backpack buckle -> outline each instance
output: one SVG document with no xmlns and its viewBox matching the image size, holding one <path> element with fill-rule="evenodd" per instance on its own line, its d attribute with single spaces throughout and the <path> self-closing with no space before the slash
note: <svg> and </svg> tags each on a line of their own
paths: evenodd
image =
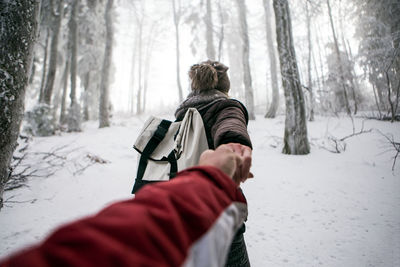
<svg viewBox="0 0 400 267">
<path fill-rule="evenodd" d="M 157 129 L 154 134 L 153 137 L 159 141 L 163 140 L 163 139 L 165 136 L 168 130 L 168 129 L 165 128 L 160 125 L 158 125 Z"/>
</svg>

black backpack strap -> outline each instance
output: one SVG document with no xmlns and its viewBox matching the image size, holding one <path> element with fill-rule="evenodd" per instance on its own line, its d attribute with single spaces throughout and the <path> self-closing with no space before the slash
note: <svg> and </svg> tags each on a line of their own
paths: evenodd
<svg viewBox="0 0 400 267">
<path fill-rule="evenodd" d="M 151 138 L 142 152 L 141 155 L 139 162 L 136 180 L 140 180 L 141 181 L 144 175 L 147 166 L 148 160 L 150 156 L 161 142 L 164 138 L 172 122 L 167 120 L 162 120 Z"/>
<path fill-rule="evenodd" d="M 174 178 L 176 175 L 178 171 L 176 155 L 175 157 L 175 151 L 173 150 L 168 156 L 168 160 L 171 166 L 169 175 L 170 179 Z"/>
</svg>

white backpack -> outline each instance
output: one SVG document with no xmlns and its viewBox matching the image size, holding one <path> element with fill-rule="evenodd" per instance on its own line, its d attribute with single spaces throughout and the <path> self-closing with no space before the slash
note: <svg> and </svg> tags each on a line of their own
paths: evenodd
<svg viewBox="0 0 400 267">
<path fill-rule="evenodd" d="M 148 183 L 160 181 L 167 181 L 175 176 L 178 171 L 197 165 L 200 157 L 201 153 L 209 148 L 203 121 L 201 116 L 197 109 L 189 107 L 182 121 L 173 122 L 152 116 L 146 122 L 134 145 L 134 149 L 139 152 L 136 178 L 132 193 L 136 193 L 142 186 Z"/>
</svg>

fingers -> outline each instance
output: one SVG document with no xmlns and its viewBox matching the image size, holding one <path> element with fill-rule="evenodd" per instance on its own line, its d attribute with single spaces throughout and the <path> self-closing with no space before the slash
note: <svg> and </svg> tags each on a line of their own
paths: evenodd
<svg viewBox="0 0 400 267">
<path fill-rule="evenodd" d="M 217 167 L 231 177 L 237 185 L 249 178 L 255 177 L 250 171 L 252 159 L 252 152 L 251 148 L 237 143 L 231 143 L 225 144 L 219 146 L 215 151 L 211 150 L 207 150 L 202 154 L 200 158 L 199 165 L 211 165 Z"/>
<path fill-rule="evenodd" d="M 236 143 L 230 143 L 228 144 L 219 146 L 222 148 L 222 147 L 231 149 L 238 157 L 237 160 L 237 168 L 234 175 L 234 180 L 239 183 L 244 182 L 247 178 L 251 178 L 255 176 L 250 172 L 250 170 L 252 159 L 252 151 L 250 147 L 246 146 Z"/>
</svg>

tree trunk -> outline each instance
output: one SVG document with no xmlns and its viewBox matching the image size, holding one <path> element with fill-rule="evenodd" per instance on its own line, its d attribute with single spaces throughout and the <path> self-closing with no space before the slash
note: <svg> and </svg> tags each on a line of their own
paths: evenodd
<svg viewBox="0 0 400 267">
<path fill-rule="evenodd" d="M 113 34 L 114 36 L 113 27 L 112 15 L 113 1 L 115 0 L 108 0 L 105 13 L 106 37 L 106 42 L 102 72 L 101 84 L 100 87 L 100 96 L 99 119 L 99 127 L 101 128 L 110 126 L 109 115 L 109 85 L 110 67 L 112 63 L 112 54 Z"/>
<path fill-rule="evenodd" d="M 308 77 L 308 89 L 310 96 L 309 117 L 309 121 L 314 121 L 314 111 L 315 101 L 314 92 L 312 84 L 312 71 L 311 64 L 312 52 L 311 31 L 311 17 L 309 9 L 308 3 L 306 0 L 306 9 L 307 29 L 308 49 L 308 54 L 307 63 L 308 73 L 307 71 Z"/>
<path fill-rule="evenodd" d="M 342 62 L 340 54 L 339 46 L 334 26 L 332 14 L 329 0 L 327 0 L 328 12 L 329 15 L 331 28 L 334 41 L 334 43 L 335 51 L 338 63 L 339 72 L 339 76 L 340 82 L 343 88 L 343 93 L 345 104 L 346 111 L 349 116 L 351 116 L 351 111 L 346 87 L 344 78 L 344 74 Z"/>
<path fill-rule="evenodd" d="M 142 93 L 143 89 L 142 80 L 142 67 L 143 69 L 142 60 L 142 55 L 143 47 L 142 42 L 143 44 L 143 21 L 141 20 L 138 25 L 139 29 L 138 36 L 138 80 L 137 82 L 138 86 L 137 105 L 136 113 L 141 115 L 142 111 Z"/>
<path fill-rule="evenodd" d="M 83 107 L 83 119 L 84 121 L 88 121 L 90 119 L 89 108 L 89 100 L 90 88 L 89 90 L 90 82 L 90 72 L 92 71 L 88 70 L 84 78 L 83 84 L 84 88 L 84 92 Z"/>
<path fill-rule="evenodd" d="M 288 154 L 293 154 L 297 155 L 302 154 L 308 154 L 310 150 L 307 134 L 306 118 L 304 102 L 304 98 L 300 81 L 293 41 L 289 6 L 287 0 L 274 0 L 273 2 L 275 14 L 278 49 L 279 54 L 282 83 L 284 89 L 286 109 L 285 129 L 284 138 L 284 144 L 283 153 Z"/>
<path fill-rule="evenodd" d="M 29 82 L 28 80 L 29 85 L 33 84 L 34 79 L 36 74 L 36 66 L 39 61 L 39 60 L 37 56 L 34 56 L 32 65 L 30 73 Z"/>
<path fill-rule="evenodd" d="M 150 30 L 146 44 L 146 48 L 144 72 L 143 94 L 143 112 L 145 112 L 147 99 L 147 93 L 149 76 L 150 70 L 151 60 L 151 56 L 153 51 L 154 43 L 154 35 L 156 35 L 155 30 L 156 32 L 156 27 L 157 27 L 155 23 L 153 23 Z"/>
<path fill-rule="evenodd" d="M 378 111 L 379 115 L 379 119 L 382 119 L 382 115 L 379 103 L 377 97 L 376 91 L 376 87 L 375 87 L 374 83 L 371 83 L 372 85 L 374 96 L 375 101 Z"/>
<path fill-rule="evenodd" d="M 176 50 L 176 65 L 177 81 L 179 100 L 180 104 L 183 100 L 183 92 L 180 80 L 180 40 L 179 25 L 181 14 L 181 8 L 180 1 L 178 0 L 178 7 L 176 7 L 176 0 L 172 0 L 173 10 L 173 15 L 175 28 Z"/>
<path fill-rule="evenodd" d="M 322 88 L 320 78 L 318 71 L 317 65 L 315 57 L 314 50 L 312 52 L 312 56 L 313 64 L 315 75 L 317 81 L 316 83 L 318 87 L 318 90 L 315 92 L 321 92 L 322 90 Z M 314 96 L 314 100 L 315 102 L 316 95 L 315 93 Z M 314 107 L 315 109 L 315 105 L 314 103 Z"/>
<path fill-rule="evenodd" d="M 46 83 L 47 67 L 48 61 L 47 63 L 48 52 L 48 48 L 50 36 L 49 31 L 47 28 L 46 35 L 46 40 L 44 49 L 44 55 L 42 69 L 42 74 L 40 87 L 39 96 L 39 102 L 43 102 L 44 92 L 45 85 Z"/>
<path fill-rule="evenodd" d="M 81 117 L 80 110 L 80 106 L 76 98 L 76 86 L 77 72 L 78 40 L 78 31 L 77 26 L 78 10 L 79 0 L 74 0 L 72 4 L 71 18 L 69 23 L 71 48 L 71 60 L 70 65 L 71 63 L 70 74 L 71 81 L 70 100 L 70 108 L 68 114 L 68 132 L 77 131 L 81 131 L 80 123 Z"/>
<path fill-rule="evenodd" d="M 62 79 L 63 83 L 63 91 L 61 99 L 60 118 L 60 124 L 62 125 L 66 123 L 67 122 L 66 117 L 66 102 L 68 86 L 68 77 L 70 65 L 70 60 L 68 56 L 67 55 L 63 77 Z"/>
<path fill-rule="evenodd" d="M 273 33 L 271 23 L 271 16 L 272 16 L 271 12 L 270 1 L 268 0 L 264 0 L 264 5 L 266 25 L 266 37 L 268 50 L 268 54 L 270 63 L 270 74 L 271 78 L 272 96 L 272 102 L 264 118 L 275 118 L 276 114 L 279 104 L 279 90 L 277 72 L 277 67 L 276 57 L 273 39 Z"/>
<path fill-rule="evenodd" d="M 46 85 L 44 89 L 43 98 L 44 103 L 50 105 L 52 96 L 55 78 L 57 69 L 58 47 L 59 35 L 64 12 L 64 0 L 59 0 L 58 10 L 57 12 L 55 24 L 53 25 L 52 32 L 52 36 L 49 65 L 48 73 L 47 74 Z"/>
<path fill-rule="evenodd" d="M 245 89 L 245 98 L 246 106 L 248 110 L 249 117 L 250 121 L 255 119 L 254 106 L 254 97 L 253 93 L 251 73 L 250 69 L 249 54 L 249 40 L 247 23 L 246 12 L 246 8 L 245 4 L 243 0 L 237 0 L 239 15 L 240 28 L 242 41 L 242 46 L 243 52 L 242 56 L 243 70 L 243 77 Z"/>
<path fill-rule="evenodd" d="M 341 0 L 340 0 L 339 3 L 339 24 L 341 33 L 341 37 L 344 50 L 345 53 L 348 61 L 350 62 L 353 60 L 351 51 L 350 46 L 347 47 L 345 39 L 345 32 L 343 24 L 342 2 Z M 354 105 L 354 115 L 356 115 L 358 111 L 358 101 L 356 95 L 356 90 L 358 87 L 358 85 L 354 78 L 356 77 L 354 70 L 354 66 L 350 71 L 349 76 L 350 76 L 349 80 L 351 85 L 350 86 L 350 91 L 353 99 Z"/>
<path fill-rule="evenodd" d="M 77 52 L 78 40 L 77 20 L 78 4 L 79 0 L 73 0 L 73 5 L 72 7 L 70 23 L 69 23 L 71 39 L 70 38 L 71 44 L 71 60 L 70 67 L 71 65 L 70 73 L 70 77 L 71 87 L 70 96 L 71 106 L 73 106 L 76 102 L 76 89 L 77 67 L 77 56 L 78 50 Z"/>
<path fill-rule="evenodd" d="M 207 58 L 211 60 L 215 60 L 215 51 L 213 39 L 213 28 L 212 15 L 211 0 L 206 0 L 206 12 L 204 20 L 205 21 L 206 29 L 206 40 L 207 44 L 206 51 Z"/>
<path fill-rule="evenodd" d="M 132 116 L 134 113 L 135 93 L 135 82 L 136 66 L 136 62 L 137 46 L 138 41 L 137 38 L 135 38 L 134 45 L 132 53 L 132 58 L 131 63 L 132 61 L 131 70 L 130 81 L 129 100 L 128 105 L 130 113 Z M 136 32 L 137 28 L 135 28 L 135 35 L 136 37 Z"/>
<path fill-rule="evenodd" d="M 225 21 L 223 11 L 222 12 L 221 0 L 219 0 L 218 3 L 218 10 L 220 21 L 220 30 L 219 34 L 218 51 L 218 61 L 220 61 L 222 56 L 223 43 L 224 39 L 224 27 Z"/>
<path fill-rule="evenodd" d="M 36 0 L 19 0 L 18 5 L 11 1 L 4 1 L 0 2 L 0 10 L 2 10 L 0 20 L 2 27 L 2 32 L 0 36 L 0 140 L 0 209 L 3 205 L 3 194 L 5 185 L 9 178 L 10 174 L 10 165 L 13 153 L 17 145 L 17 139 L 19 135 L 20 126 L 24 112 L 24 102 L 25 92 L 30 74 L 33 54 L 33 49 L 39 22 L 40 1 Z"/>
</svg>

